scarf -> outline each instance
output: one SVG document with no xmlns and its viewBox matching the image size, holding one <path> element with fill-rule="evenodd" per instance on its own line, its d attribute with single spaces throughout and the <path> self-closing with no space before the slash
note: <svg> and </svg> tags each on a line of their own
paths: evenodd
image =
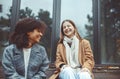
<svg viewBox="0 0 120 79">
<path fill-rule="evenodd" d="M 74 36 L 71 38 L 69 38 L 65 36 L 63 42 L 64 45 L 66 49 L 66 57 L 68 65 L 72 67 L 73 68 L 79 67 L 80 65 L 78 57 L 79 45 L 79 41 L 77 37 L 75 36 Z M 69 42 L 71 45 L 71 46 L 68 44 Z"/>
</svg>

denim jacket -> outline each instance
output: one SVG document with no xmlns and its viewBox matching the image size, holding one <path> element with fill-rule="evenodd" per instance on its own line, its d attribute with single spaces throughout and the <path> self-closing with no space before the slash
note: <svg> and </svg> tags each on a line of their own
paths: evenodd
<svg viewBox="0 0 120 79">
<path fill-rule="evenodd" d="M 25 69 L 24 60 L 23 51 L 22 49 L 18 49 L 16 46 L 16 45 L 13 44 L 5 48 L 4 53 L 3 51 L 2 66 L 4 71 L 5 77 L 5 79 L 24 79 L 25 73 Z M 40 45 L 36 44 L 31 48 L 31 52 L 28 66 L 27 75 L 27 79 L 43 79 L 43 77 L 46 77 L 45 72 L 48 68 L 49 62 L 46 52 L 45 48 Z"/>
</svg>

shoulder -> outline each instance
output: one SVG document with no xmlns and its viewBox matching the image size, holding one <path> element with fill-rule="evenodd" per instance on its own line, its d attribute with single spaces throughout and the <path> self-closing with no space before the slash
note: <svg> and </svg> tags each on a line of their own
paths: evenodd
<svg viewBox="0 0 120 79">
<path fill-rule="evenodd" d="M 36 51 L 36 55 L 41 56 L 44 58 L 47 58 L 47 52 L 44 46 L 43 46 L 39 44 L 35 44 L 32 49 L 35 53 Z"/>
<path fill-rule="evenodd" d="M 63 47 L 64 46 L 63 43 L 58 43 L 57 47 Z"/>
<path fill-rule="evenodd" d="M 81 43 L 82 46 L 90 46 L 90 44 L 89 40 L 85 39 L 82 39 L 80 43 Z"/>
<path fill-rule="evenodd" d="M 6 47 L 5 46 L 5 50 L 11 50 L 17 47 L 15 46 L 17 45 L 12 44 L 10 45 Z"/>
<path fill-rule="evenodd" d="M 32 50 L 36 51 L 37 52 L 41 52 L 41 53 L 46 51 L 45 47 L 39 44 L 35 44 L 34 46 L 33 44 Z"/>
<path fill-rule="evenodd" d="M 13 44 L 10 45 L 6 47 L 5 48 L 3 54 L 4 55 L 9 56 L 7 55 L 12 55 L 13 54 L 13 50 L 17 47 Z"/>
<path fill-rule="evenodd" d="M 45 47 L 39 44 L 35 44 L 33 47 L 37 49 L 45 49 Z"/>
<path fill-rule="evenodd" d="M 90 42 L 86 39 L 82 39 L 81 42 L 82 43 L 87 44 L 85 43 L 89 43 Z"/>
</svg>

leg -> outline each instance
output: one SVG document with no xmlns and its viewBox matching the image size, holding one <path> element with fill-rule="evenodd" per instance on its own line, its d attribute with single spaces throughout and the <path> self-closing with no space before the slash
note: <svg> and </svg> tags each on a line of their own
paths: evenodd
<svg viewBox="0 0 120 79">
<path fill-rule="evenodd" d="M 75 74 L 71 68 L 69 67 L 67 67 L 61 71 L 59 75 L 59 78 L 62 79 L 75 79 Z"/>
<path fill-rule="evenodd" d="M 79 72 L 77 73 L 78 79 L 92 79 L 92 78 L 88 72 Z"/>
</svg>

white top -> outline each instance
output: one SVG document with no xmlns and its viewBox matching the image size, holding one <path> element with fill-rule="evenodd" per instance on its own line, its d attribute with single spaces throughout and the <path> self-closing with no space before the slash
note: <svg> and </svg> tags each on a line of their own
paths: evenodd
<svg viewBox="0 0 120 79">
<path fill-rule="evenodd" d="M 25 69 L 25 79 L 27 79 L 27 70 L 29 61 L 31 50 L 31 48 L 23 48 L 24 59 Z"/>
</svg>

